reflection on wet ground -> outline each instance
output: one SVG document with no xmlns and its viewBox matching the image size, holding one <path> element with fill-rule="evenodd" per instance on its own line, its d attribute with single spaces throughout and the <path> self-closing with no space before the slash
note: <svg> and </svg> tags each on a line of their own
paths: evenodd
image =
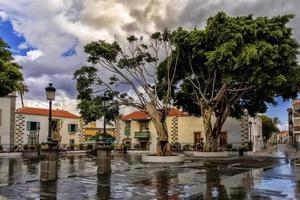
<svg viewBox="0 0 300 200">
<path fill-rule="evenodd" d="M 58 174 L 59 178 L 56 182 L 46 183 L 39 182 L 39 161 L 35 159 L 9 158 L 0 158 L 0 195 L 12 199 L 144 199 L 246 199 L 295 199 L 300 198 L 300 168 L 292 166 L 284 159 L 259 158 L 253 158 L 249 159 L 243 158 L 236 159 L 210 160 L 189 159 L 183 164 L 172 165 L 160 164 L 145 164 L 141 163 L 140 156 L 134 155 L 114 155 L 112 163 L 112 175 L 109 177 L 96 177 L 97 165 L 97 161 L 95 157 L 83 156 L 74 156 L 60 157 L 58 165 Z"/>
</svg>

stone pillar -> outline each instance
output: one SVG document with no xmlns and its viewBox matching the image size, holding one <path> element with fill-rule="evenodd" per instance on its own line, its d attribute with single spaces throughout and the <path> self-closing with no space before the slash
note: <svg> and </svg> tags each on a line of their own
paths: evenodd
<svg viewBox="0 0 300 200">
<path fill-rule="evenodd" d="M 43 181 L 52 181 L 57 179 L 57 153 L 56 149 L 49 149 L 47 150 L 43 150 L 42 154 L 46 156 L 45 160 L 41 161 L 41 165 L 40 180 Z"/>
<path fill-rule="evenodd" d="M 242 116 L 241 125 L 241 138 L 242 146 L 247 146 L 249 141 L 249 126 L 248 121 L 249 123 L 249 116 L 248 111 L 246 108 L 244 111 L 244 115 Z"/>
<path fill-rule="evenodd" d="M 101 148 L 97 148 L 98 167 L 97 171 L 97 175 L 99 176 L 103 176 L 111 174 L 111 148 L 107 148 L 103 147 Z"/>
<path fill-rule="evenodd" d="M 9 135 L 10 133 L 9 139 L 10 137 L 9 144 L 9 149 L 12 153 L 14 151 L 15 137 L 15 119 L 16 103 L 16 96 L 15 91 L 13 94 L 9 95 L 10 99 L 10 131 Z"/>
</svg>

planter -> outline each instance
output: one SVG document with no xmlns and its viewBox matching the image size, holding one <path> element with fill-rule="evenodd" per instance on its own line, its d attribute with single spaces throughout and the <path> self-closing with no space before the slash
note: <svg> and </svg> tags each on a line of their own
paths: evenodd
<svg viewBox="0 0 300 200">
<path fill-rule="evenodd" d="M 142 155 L 142 160 L 143 162 L 154 163 L 180 163 L 185 161 L 185 156 L 181 154 L 178 155 L 166 156 L 147 155 Z"/>
<path fill-rule="evenodd" d="M 204 152 L 194 151 L 193 154 L 195 157 L 215 158 L 227 157 L 238 156 L 238 152 L 223 151 L 221 152 Z"/>
<path fill-rule="evenodd" d="M 22 154 L 23 157 L 38 157 L 38 152 L 36 151 L 23 151 Z"/>
</svg>

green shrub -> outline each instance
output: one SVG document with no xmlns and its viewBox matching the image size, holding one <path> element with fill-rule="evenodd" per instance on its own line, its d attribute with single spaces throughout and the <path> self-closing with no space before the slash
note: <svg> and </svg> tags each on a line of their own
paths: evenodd
<svg viewBox="0 0 300 200">
<path fill-rule="evenodd" d="M 24 144 L 23 146 L 23 150 L 28 151 L 29 149 L 29 145 L 28 144 Z"/>
<path fill-rule="evenodd" d="M 71 151 L 73 151 L 75 148 L 75 144 L 70 144 L 70 146 L 69 146 Z"/>
<path fill-rule="evenodd" d="M 82 144 L 79 144 L 79 148 L 80 150 L 84 150 L 84 144 L 80 143 Z"/>
<path fill-rule="evenodd" d="M 33 149 L 34 151 L 36 147 L 35 146 L 35 145 L 31 145 L 30 144 L 29 149 L 33 151 Z"/>
<path fill-rule="evenodd" d="M 36 144 L 36 149 L 41 149 L 41 144 Z"/>
<path fill-rule="evenodd" d="M 227 149 L 229 152 L 232 148 L 232 144 L 227 144 L 226 149 L 227 147 Z"/>
<path fill-rule="evenodd" d="M 0 143 L 0 153 L 3 149 L 3 147 Z"/>
<path fill-rule="evenodd" d="M 87 146 L 88 151 L 89 150 L 93 150 L 94 147 L 93 144 L 89 143 Z"/>
</svg>

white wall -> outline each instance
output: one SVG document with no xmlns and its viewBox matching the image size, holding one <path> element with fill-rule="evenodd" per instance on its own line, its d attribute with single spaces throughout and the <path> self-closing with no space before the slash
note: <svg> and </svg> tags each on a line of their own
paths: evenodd
<svg viewBox="0 0 300 200">
<path fill-rule="evenodd" d="M 4 148 L 8 148 L 10 143 L 10 121 L 11 115 L 10 111 L 11 103 L 11 98 L 7 97 L 1 97 L 0 100 L 0 108 L 2 111 L 0 130 L 0 135 L 1 139 L 0 144 L 3 145 Z"/>
<path fill-rule="evenodd" d="M 39 142 L 41 143 L 43 142 L 47 142 L 48 132 L 48 116 L 31 115 L 21 114 L 26 117 L 25 118 L 25 133 L 23 137 L 23 144 L 29 143 L 28 142 L 28 135 L 31 131 L 28 131 L 26 126 L 28 121 L 36 122 L 40 122 Z M 70 139 L 75 139 L 75 144 L 79 144 L 79 132 L 74 133 L 70 134 L 68 131 L 68 124 L 77 124 L 79 128 L 80 123 L 79 119 L 66 118 L 56 117 L 52 117 L 53 120 L 57 119 L 61 120 L 62 126 L 60 131 L 61 139 L 61 144 L 68 144 L 70 143 Z"/>
<path fill-rule="evenodd" d="M 262 121 L 258 116 L 254 118 L 250 117 L 250 119 L 249 119 L 252 123 L 252 129 L 251 127 L 252 136 L 251 141 L 253 141 L 253 150 L 254 152 L 259 151 L 261 151 L 263 147 L 263 143 L 262 126 Z"/>
</svg>

